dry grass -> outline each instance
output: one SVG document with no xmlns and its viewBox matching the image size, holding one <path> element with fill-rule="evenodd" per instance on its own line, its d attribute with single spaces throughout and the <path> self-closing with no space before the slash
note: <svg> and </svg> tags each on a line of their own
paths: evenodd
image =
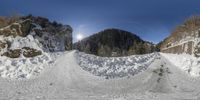
<svg viewBox="0 0 200 100">
<path fill-rule="evenodd" d="M 4 27 L 13 23 L 17 22 L 20 18 L 21 17 L 17 15 L 13 15 L 8 17 L 0 16 L 0 28 Z"/>
</svg>

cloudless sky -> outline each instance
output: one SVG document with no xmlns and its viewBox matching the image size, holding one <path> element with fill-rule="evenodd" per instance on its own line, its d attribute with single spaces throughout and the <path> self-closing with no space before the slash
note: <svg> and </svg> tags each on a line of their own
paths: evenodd
<svg viewBox="0 0 200 100">
<path fill-rule="evenodd" d="M 73 35 L 75 36 L 79 33 L 83 34 L 84 36 L 88 36 L 95 33 L 107 28 L 117 28 L 129 31 L 136 34 L 142 38 L 142 39 L 157 43 L 162 40 L 169 35 L 171 31 L 176 27 L 174 26 L 181 24 L 184 20 L 192 15 L 196 15 L 200 14 L 200 0 L 0 0 L 0 16 L 6 16 L 11 15 L 17 13 L 24 15 L 31 14 L 37 16 L 43 16 L 48 18 L 53 21 L 55 20 L 64 24 L 68 24 L 72 26 L 74 30 Z M 76 40 L 74 37 L 74 42 Z"/>
</svg>

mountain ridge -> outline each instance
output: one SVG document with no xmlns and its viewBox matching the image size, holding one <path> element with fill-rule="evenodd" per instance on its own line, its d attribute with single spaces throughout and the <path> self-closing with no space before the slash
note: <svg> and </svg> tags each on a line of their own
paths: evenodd
<svg viewBox="0 0 200 100">
<path fill-rule="evenodd" d="M 141 54 L 150 53 L 156 50 L 155 46 L 151 43 L 143 40 L 138 36 L 137 35 L 130 32 L 119 29 L 113 28 L 109 28 L 111 29 L 106 29 L 95 34 L 85 38 L 82 40 L 75 43 L 74 44 L 74 49 L 88 53 L 93 54 L 100 56 L 126 56 L 136 54 Z"/>
</svg>

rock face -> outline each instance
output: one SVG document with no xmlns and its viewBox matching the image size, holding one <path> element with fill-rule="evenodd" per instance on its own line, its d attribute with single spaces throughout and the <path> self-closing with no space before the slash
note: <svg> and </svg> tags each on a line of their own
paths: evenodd
<svg viewBox="0 0 200 100">
<path fill-rule="evenodd" d="M 65 25 L 59 24 L 56 22 L 51 22 L 46 18 L 40 17 L 36 17 L 29 15 L 30 16 L 25 16 L 21 17 L 17 20 L 9 25 L 6 26 L 4 25 L 6 24 L 0 26 L 5 26 L 5 27 L 0 28 L 0 55 L 2 56 L 6 56 L 12 58 L 17 58 L 21 56 L 28 57 L 34 57 L 40 55 L 44 52 L 56 52 L 60 51 L 71 50 L 72 48 L 72 29 L 69 25 Z"/>
<path fill-rule="evenodd" d="M 6 56 L 12 58 L 18 58 L 22 55 L 20 54 L 23 54 L 23 56 L 29 58 L 30 57 L 34 57 L 42 54 L 43 53 L 39 50 L 28 47 L 24 47 L 21 49 L 8 50 L 8 51 L 3 53 L 2 56 Z"/>
<path fill-rule="evenodd" d="M 5 48 L 8 47 L 8 44 L 5 42 L 0 41 L 0 50 Z"/>
<path fill-rule="evenodd" d="M 71 50 L 72 48 L 72 33 L 73 29 L 68 25 L 63 25 L 58 23 L 54 21 L 55 22 L 50 22 L 47 18 L 41 17 L 35 17 L 30 15 L 30 16 L 23 17 L 21 18 L 22 20 L 29 19 L 31 20 L 33 24 L 32 25 L 32 32 L 36 33 L 35 34 L 34 37 L 39 38 L 38 40 L 44 45 L 44 49 L 47 49 L 44 51 L 52 52 L 68 50 Z"/>
<path fill-rule="evenodd" d="M 194 48 L 194 51 L 193 52 L 196 57 L 200 57 L 200 42 L 198 42 Z"/>
<path fill-rule="evenodd" d="M 8 51 L 3 53 L 2 56 L 6 56 L 12 58 L 16 58 L 20 57 L 21 51 L 21 49 L 15 49 L 13 50 L 8 50 Z"/>
<path fill-rule="evenodd" d="M 112 57 L 119 56 L 124 56 L 136 54 L 141 54 L 150 53 L 155 51 L 155 46 L 151 43 L 144 41 L 139 37 L 129 32 L 117 29 L 107 29 L 105 30 L 100 32 L 84 39 L 74 44 L 74 49 L 85 52 L 85 53 L 94 54 L 100 56 Z"/>
<path fill-rule="evenodd" d="M 35 49 L 28 47 L 24 47 L 22 48 L 23 52 L 23 56 L 28 58 L 29 57 L 34 57 L 42 54 L 42 52 L 36 49 Z"/>
<path fill-rule="evenodd" d="M 168 53 L 172 53 L 176 54 L 185 53 L 193 55 L 197 57 L 199 57 L 200 55 L 200 16 L 193 16 L 185 21 L 182 25 L 179 26 L 171 33 L 172 34 L 160 43 L 159 44 L 159 45 L 161 52 Z"/>
<path fill-rule="evenodd" d="M 31 20 L 27 20 L 29 19 L 25 20 L 24 20 L 17 23 L 14 23 L 2 29 L 0 29 L 0 35 L 6 36 L 6 37 L 10 36 L 14 36 L 14 37 L 18 36 L 22 36 L 23 37 L 27 36 L 31 29 Z"/>
</svg>

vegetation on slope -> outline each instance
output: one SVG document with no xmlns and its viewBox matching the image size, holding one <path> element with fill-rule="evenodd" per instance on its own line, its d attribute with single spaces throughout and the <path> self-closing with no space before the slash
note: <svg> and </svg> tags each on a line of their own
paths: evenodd
<svg viewBox="0 0 200 100">
<path fill-rule="evenodd" d="M 117 29 L 107 29 L 105 30 L 100 32 L 86 38 L 74 44 L 74 48 L 80 51 L 82 51 L 90 54 L 94 54 L 100 56 L 108 56 L 106 57 L 115 56 L 124 56 L 136 54 L 141 54 L 150 53 L 154 51 L 155 51 L 155 47 L 152 43 L 144 41 L 139 37 L 136 35 L 129 32 Z"/>
</svg>

